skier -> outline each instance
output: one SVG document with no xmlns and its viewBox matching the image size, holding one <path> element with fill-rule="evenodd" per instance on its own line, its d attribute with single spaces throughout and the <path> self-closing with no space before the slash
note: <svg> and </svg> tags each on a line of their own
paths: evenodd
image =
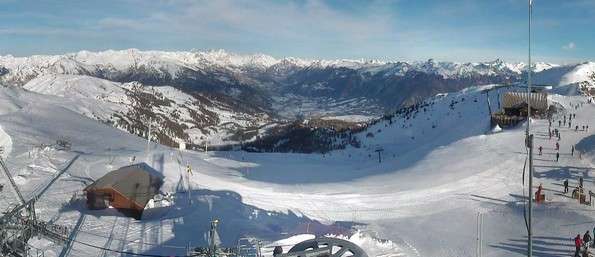
<svg viewBox="0 0 595 257">
<path fill-rule="evenodd" d="M 560 143 L 556 142 L 555 147 L 556 150 L 559 150 L 559 144 Z"/>
<path fill-rule="evenodd" d="M 550 129 L 549 134 L 549 138 L 551 141 L 552 135 L 552 133 Z"/>
<path fill-rule="evenodd" d="M 587 230 L 583 237 L 583 242 L 585 249 L 585 251 L 589 251 L 588 250 L 590 244 L 589 244 L 592 238 L 588 230 Z"/>
<path fill-rule="evenodd" d="M 541 201 L 541 199 L 542 185 L 541 183 L 538 187 L 538 189 L 535 193 L 535 201 L 538 203 L 542 202 Z"/>
<path fill-rule="evenodd" d="M 577 132 L 579 127 L 577 124 L 575 127 L 575 132 Z"/>
<path fill-rule="evenodd" d="M 559 160 L 559 152 L 557 152 L 556 155 L 556 162 L 560 161 Z"/>
<path fill-rule="evenodd" d="M 539 146 L 538 151 L 539 149 L 539 155 L 542 155 L 542 146 Z"/>
<path fill-rule="evenodd" d="M 582 245 L 582 242 L 580 234 L 576 234 L 578 235 L 574 238 L 575 244 L 575 248 L 576 248 L 574 256 L 576 257 L 580 257 L 579 255 L 580 249 Z"/>
<path fill-rule="evenodd" d="M 575 149 L 574 144 L 571 148 L 571 155 L 573 156 Z"/>
<path fill-rule="evenodd" d="M 569 185 L 568 179 L 565 179 L 563 183 L 564 185 L 564 193 L 568 193 L 568 183 Z M 595 231 L 595 226 L 594 229 Z"/>
<path fill-rule="evenodd" d="M 562 123 L 560 119 L 559 121 L 559 127 L 561 127 L 561 123 Z"/>
<path fill-rule="evenodd" d="M 579 180 L 579 187 L 582 188 L 583 188 L 583 177 L 580 177 Z"/>
<path fill-rule="evenodd" d="M 186 173 L 187 171 L 188 175 L 193 175 L 192 168 L 190 164 L 188 162 L 186 169 Z"/>
</svg>

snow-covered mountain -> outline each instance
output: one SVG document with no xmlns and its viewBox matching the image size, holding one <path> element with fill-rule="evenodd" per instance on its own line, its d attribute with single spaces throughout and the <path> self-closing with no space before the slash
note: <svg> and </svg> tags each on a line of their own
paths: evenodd
<svg viewBox="0 0 595 257">
<path fill-rule="evenodd" d="M 34 92 L 61 96 L 74 102 L 72 109 L 82 114 L 113 125 L 138 135 L 144 134 L 147 119 L 154 118 L 163 128 L 163 142 L 172 146 L 176 140 L 186 140 L 197 144 L 206 140 L 218 142 L 240 140 L 239 135 L 246 139 L 260 134 L 259 127 L 304 115 L 310 117 L 351 115 L 380 116 L 389 111 L 422 101 L 439 93 L 452 92 L 474 85 L 522 82 L 526 63 L 507 63 L 501 60 L 478 63 L 459 63 L 435 61 L 410 62 L 367 60 L 309 60 L 297 58 L 276 58 L 262 54 L 245 55 L 230 53 L 223 50 L 180 52 L 129 50 L 94 52 L 84 51 L 61 55 L 41 55 L 26 57 L 0 56 L 0 84 L 10 87 L 23 87 Z M 536 83 L 558 85 L 587 81 L 593 69 L 593 63 L 560 66 L 547 63 L 535 63 L 534 67 Z"/>
<path fill-rule="evenodd" d="M 197 145 L 207 141 L 211 144 L 231 143 L 251 139 L 257 134 L 258 128 L 270 122 L 270 118 L 266 113 L 244 107 L 230 106 L 225 102 L 199 94 L 190 95 L 170 86 L 153 87 L 137 82 L 120 83 L 83 75 L 70 75 L 55 74 L 39 76 L 23 86 L 24 89 L 42 94 L 51 95 L 65 98 L 69 103 L 66 107 L 85 116 L 107 123 L 136 135 L 146 137 L 149 123 L 152 127 L 151 137 L 155 141 L 165 145 L 176 146 L 181 142 Z M 252 129 L 252 134 L 237 134 L 246 129 Z"/>
<path fill-rule="evenodd" d="M 381 73 L 385 76 L 403 76 L 409 72 L 420 72 L 440 76 L 444 78 L 461 78 L 470 77 L 520 74 L 526 65 L 522 63 L 506 63 L 500 60 L 482 63 L 464 63 L 438 62 L 431 59 L 425 62 L 392 62 L 373 60 L 308 60 L 297 58 L 275 58 L 264 54 L 244 55 L 230 53 L 223 50 L 183 52 L 142 51 L 136 49 L 96 52 L 83 51 L 75 53 L 60 55 L 39 55 L 27 57 L 0 56 L 1 80 L 6 85 L 23 85 L 30 80 L 40 75 L 49 74 L 65 74 L 88 75 L 117 80 L 126 79 L 126 74 L 135 73 L 146 73 L 155 78 L 170 79 L 174 80 L 182 77 L 191 71 L 203 73 L 212 72 L 216 81 L 224 82 L 235 77 L 240 82 L 245 81 L 239 76 L 243 74 L 248 78 L 257 78 L 263 74 L 274 75 L 287 75 L 301 69 L 350 69 L 372 74 Z M 541 63 L 536 65 L 535 71 L 541 71 L 557 65 Z"/>
<path fill-rule="evenodd" d="M 369 83 L 385 82 L 385 87 L 394 87 L 391 80 L 415 77 L 423 75 L 437 81 L 453 81 L 469 86 L 468 82 L 505 82 L 518 79 L 526 65 L 522 63 L 506 63 L 500 60 L 482 63 L 464 63 L 438 62 L 431 59 L 424 62 L 392 62 L 373 60 L 308 60 L 296 58 L 275 58 L 264 54 L 244 55 L 230 53 L 223 50 L 183 52 L 143 51 L 135 49 L 95 52 L 83 51 L 71 54 L 47 56 L 41 55 L 26 57 L 0 56 L 0 83 L 10 86 L 21 86 L 40 75 L 55 74 L 87 75 L 119 82 L 137 81 L 150 85 L 167 85 L 183 87 L 187 90 L 211 90 L 230 95 L 242 93 L 246 96 L 260 95 L 262 99 L 253 99 L 264 101 L 258 103 L 267 106 L 267 95 L 258 89 L 265 89 L 272 91 L 293 91 L 314 94 L 330 90 L 341 91 L 333 96 L 338 97 L 352 97 L 359 93 L 353 91 L 360 87 L 367 88 Z M 544 71 L 557 65 L 540 63 L 535 66 L 535 71 Z M 337 86 L 334 82 L 351 85 Z M 303 86 L 310 88 L 303 91 Z M 359 81 L 352 79 L 362 77 Z M 351 72 L 356 76 L 350 77 Z"/>
</svg>

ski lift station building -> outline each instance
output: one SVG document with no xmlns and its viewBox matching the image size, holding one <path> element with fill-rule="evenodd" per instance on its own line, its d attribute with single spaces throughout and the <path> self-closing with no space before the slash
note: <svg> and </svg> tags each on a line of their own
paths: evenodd
<svg viewBox="0 0 595 257">
<path fill-rule="evenodd" d="M 508 92 L 502 95 L 501 100 L 502 110 L 492 114 L 491 120 L 493 125 L 497 124 L 501 127 L 509 127 L 515 125 L 521 121 L 525 120 L 528 110 L 528 103 L 531 103 L 531 111 L 532 117 L 542 118 L 548 114 L 548 107 L 547 94 L 543 92 L 534 92 L 530 94 L 523 92 Z"/>
<path fill-rule="evenodd" d="M 148 202 L 158 193 L 160 188 L 163 184 L 164 176 L 144 162 L 132 165 L 123 167 L 106 174 L 84 189 L 87 199 L 87 207 L 92 210 L 106 209 L 110 206 L 117 209 L 126 215 L 140 220 L 143 211 Z"/>
</svg>

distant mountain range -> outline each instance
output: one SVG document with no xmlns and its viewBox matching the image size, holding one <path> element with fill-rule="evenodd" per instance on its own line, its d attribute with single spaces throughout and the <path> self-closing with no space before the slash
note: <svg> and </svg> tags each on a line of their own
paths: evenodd
<svg viewBox="0 0 595 257">
<path fill-rule="evenodd" d="M 206 140 L 216 144 L 254 139 L 276 124 L 300 117 L 359 115 L 378 117 L 391 110 L 415 103 L 439 93 L 452 92 L 474 85 L 523 82 L 526 63 L 507 63 L 500 60 L 480 63 L 458 63 L 429 60 L 422 62 L 392 62 L 372 60 L 308 60 L 296 58 L 274 58 L 264 54 L 238 55 L 221 50 L 201 52 L 171 52 L 130 50 L 91 52 L 85 51 L 63 55 L 22 57 L 0 56 L 0 84 L 11 87 L 23 87 L 28 90 L 80 100 L 80 105 L 71 107 L 84 115 L 113 125 L 138 135 L 145 133 L 147 120 L 153 120 L 157 126 L 159 141 L 173 146 L 178 140 L 202 145 Z M 564 65 L 535 63 L 535 83 L 557 86 L 588 81 L 595 68 L 595 63 Z"/>
</svg>

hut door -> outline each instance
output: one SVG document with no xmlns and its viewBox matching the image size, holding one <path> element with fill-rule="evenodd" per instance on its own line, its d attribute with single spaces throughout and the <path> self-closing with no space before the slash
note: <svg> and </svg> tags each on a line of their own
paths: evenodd
<svg viewBox="0 0 595 257">
<path fill-rule="evenodd" d="M 135 191 L 132 197 L 132 201 L 130 202 L 131 206 L 131 209 L 136 209 L 135 203 L 136 203 L 139 192 L 139 189 L 140 185 L 141 184 L 137 183 L 135 185 Z"/>
</svg>

